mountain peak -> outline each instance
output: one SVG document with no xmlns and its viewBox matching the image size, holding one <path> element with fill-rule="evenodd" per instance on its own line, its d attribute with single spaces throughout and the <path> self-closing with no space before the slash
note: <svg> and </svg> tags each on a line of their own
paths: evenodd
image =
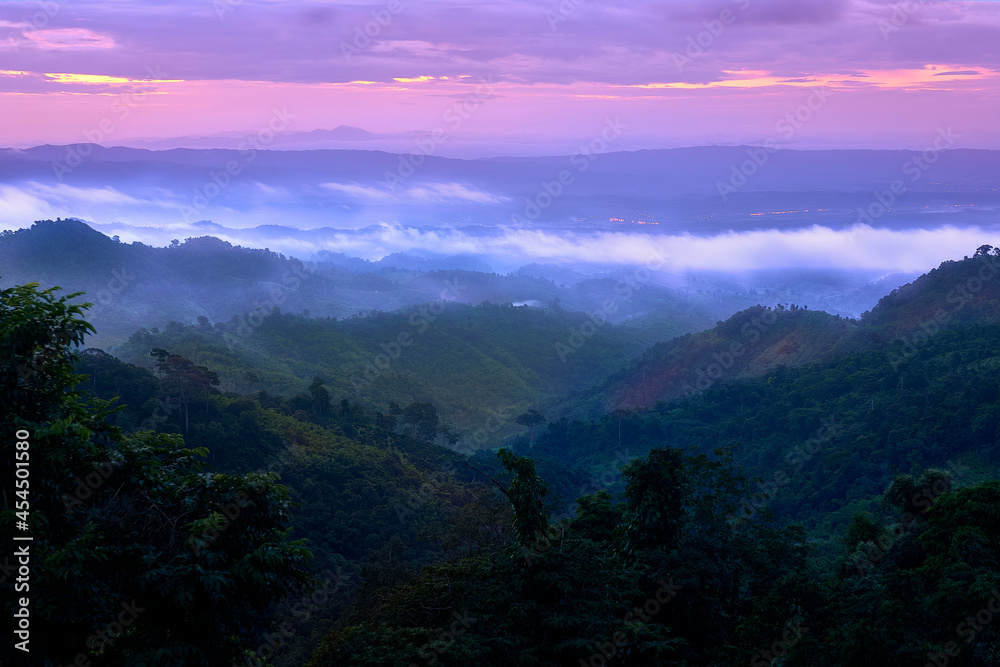
<svg viewBox="0 0 1000 667">
<path fill-rule="evenodd" d="M 961 260 L 948 260 L 912 282 L 902 286 L 883 297 L 873 309 L 862 316 L 862 323 L 877 330 L 883 337 L 905 336 L 909 332 L 914 332 L 932 321 L 940 325 L 951 321 L 1000 320 L 1000 250 L 984 244 Z"/>
</svg>

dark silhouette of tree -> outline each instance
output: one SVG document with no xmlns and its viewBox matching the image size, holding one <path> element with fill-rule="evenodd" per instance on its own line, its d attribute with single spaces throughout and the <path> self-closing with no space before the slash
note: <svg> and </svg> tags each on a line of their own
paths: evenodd
<svg viewBox="0 0 1000 667">
<path fill-rule="evenodd" d="M 162 348 L 155 348 L 150 351 L 150 355 L 156 358 L 157 362 L 154 366 L 158 377 L 163 377 L 163 367 L 166 360 L 170 355 L 168 351 Z"/>
<path fill-rule="evenodd" d="M 514 526 L 521 546 L 528 548 L 535 541 L 547 534 L 548 518 L 544 508 L 544 499 L 547 492 L 547 484 L 536 474 L 534 460 L 518 456 L 505 449 L 500 449 L 497 454 L 500 463 L 513 476 L 509 485 L 506 489 L 501 488 L 513 507 L 514 513 Z"/>
<path fill-rule="evenodd" d="M 325 387 L 324 381 L 318 377 L 314 377 L 308 389 L 311 399 L 311 410 L 314 417 L 321 420 L 325 419 L 329 414 L 329 409 L 331 397 L 329 392 Z"/>
<path fill-rule="evenodd" d="M 631 462 L 622 470 L 622 478 L 627 481 L 626 498 L 625 553 L 655 547 L 670 549 L 679 539 L 684 520 L 684 505 L 688 491 L 688 476 L 683 453 L 676 449 L 653 449 L 644 459 Z"/>
<path fill-rule="evenodd" d="M 515 423 L 529 428 L 529 437 L 531 441 L 534 441 L 534 435 L 535 427 L 545 422 L 544 416 L 535 409 L 531 409 L 515 418 Z"/>
<path fill-rule="evenodd" d="M 206 400 L 206 413 L 208 409 L 207 397 L 220 383 L 218 375 L 204 366 L 197 366 L 191 361 L 179 355 L 171 354 L 165 358 L 161 355 L 165 350 L 154 350 L 155 355 L 161 360 L 155 365 L 161 373 L 161 391 L 166 397 L 179 396 L 185 408 L 185 419 L 184 426 L 185 434 L 189 432 L 190 410 L 190 402 L 192 398 Z"/>
<path fill-rule="evenodd" d="M 418 436 L 431 440 L 438 434 L 439 418 L 436 408 L 433 404 L 426 402 L 415 402 L 406 406 L 403 410 L 404 423 L 411 425 L 413 437 Z"/>
</svg>

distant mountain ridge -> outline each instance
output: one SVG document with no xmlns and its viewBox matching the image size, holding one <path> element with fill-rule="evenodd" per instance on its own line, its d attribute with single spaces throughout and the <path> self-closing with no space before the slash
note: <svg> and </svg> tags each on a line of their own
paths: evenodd
<svg viewBox="0 0 1000 667">
<path fill-rule="evenodd" d="M 23 189 L 69 215 L 79 215 L 79 209 L 59 209 L 74 198 L 103 221 L 139 219 L 160 224 L 209 220 L 232 226 L 251 218 L 256 224 L 292 217 L 304 228 L 327 226 L 357 228 L 392 220 L 403 224 L 608 226 L 627 229 L 641 220 L 640 232 L 711 234 L 735 229 L 802 228 L 816 224 L 839 229 L 857 224 L 860 210 L 868 207 L 897 180 L 904 192 L 870 222 L 891 228 L 938 225 L 946 214 L 948 224 L 996 225 L 990 210 L 999 205 L 1000 150 L 949 149 L 939 153 L 932 169 L 911 173 L 915 150 L 774 150 L 745 146 L 716 146 L 538 157 L 446 158 L 431 150 L 396 153 L 374 150 L 278 150 L 275 142 L 233 140 L 231 148 L 153 150 L 83 144 L 0 150 L 0 184 Z M 566 172 L 573 180 L 548 201 L 544 185 Z M 98 196 L 81 190 L 110 188 L 119 194 Z"/>
<path fill-rule="evenodd" d="M 344 125 L 329 129 L 318 129 L 307 131 L 282 133 L 275 136 L 274 148 L 291 147 L 302 149 L 325 147 L 325 142 L 345 143 L 350 142 L 368 142 L 377 138 L 377 136 L 361 128 Z M 181 147 L 194 149 L 215 148 L 233 148 L 246 138 L 246 133 L 228 132 L 212 135 L 159 138 L 135 139 L 128 141 L 129 147 L 134 147 L 152 150 L 168 150 Z"/>
<path fill-rule="evenodd" d="M 707 146 L 602 153 L 580 177 L 589 182 L 596 176 L 604 181 L 599 191 L 618 190 L 617 194 L 657 191 L 678 194 L 718 194 L 717 181 L 729 178 L 731 168 L 742 163 L 755 146 Z M 769 155 L 767 168 L 752 176 L 752 190 L 845 189 L 883 185 L 903 176 L 903 166 L 918 150 L 806 150 L 778 149 Z M 240 155 L 240 148 L 180 148 L 160 150 L 91 144 L 49 145 L 0 151 L 0 177 L 9 176 L 14 163 L 32 175 L 50 171 L 51 161 L 64 160 L 69 150 L 87 154 L 81 171 L 96 170 L 99 164 L 161 164 L 214 167 Z M 307 171 L 322 170 L 330 177 L 349 176 L 357 182 L 383 180 L 385 171 L 397 168 L 401 155 L 379 150 L 267 150 L 267 146 L 255 147 L 254 167 L 267 169 L 282 168 Z M 427 155 L 420 171 L 431 177 L 464 175 L 473 180 L 489 179 L 498 185 L 523 183 L 535 187 L 539 178 L 550 176 L 552 168 L 567 168 L 570 155 L 537 157 L 453 158 Z M 934 167 L 933 180 L 951 185 L 994 183 L 1000 168 L 1000 150 L 954 149 L 942 152 Z M 342 134 L 341 128 L 324 132 Z"/>
</svg>

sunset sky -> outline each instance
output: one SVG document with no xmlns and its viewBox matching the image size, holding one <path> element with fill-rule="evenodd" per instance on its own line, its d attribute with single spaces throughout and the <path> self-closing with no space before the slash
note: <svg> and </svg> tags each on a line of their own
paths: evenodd
<svg viewBox="0 0 1000 667">
<path fill-rule="evenodd" d="M 647 2 L 590 0 L 481 2 L 429 0 L 357 3 L 215 0 L 144 2 L 74 0 L 61 2 L 0 2 L 0 147 L 95 140 L 109 146 L 138 139 L 252 133 L 269 126 L 277 110 L 288 117 L 285 133 L 353 126 L 383 138 L 407 139 L 441 129 L 449 134 L 445 155 L 466 145 L 480 155 L 566 153 L 599 134 L 610 117 L 628 125 L 620 149 L 775 142 L 793 148 L 883 147 L 920 149 L 940 127 L 954 126 L 964 147 L 999 148 L 1000 2 L 987 1 L 743 0 Z"/>
</svg>

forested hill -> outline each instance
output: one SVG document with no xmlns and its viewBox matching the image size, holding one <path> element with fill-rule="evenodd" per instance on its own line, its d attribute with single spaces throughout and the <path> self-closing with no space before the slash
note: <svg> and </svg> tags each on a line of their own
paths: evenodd
<svg viewBox="0 0 1000 667">
<path fill-rule="evenodd" d="M 781 366 L 797 367 L 838 358 L 849 353 L 885 347 L 896 339 L 903 353 L 916 351 L 943 328 L 957 324 L 988 323 L 1000 320 L 1000 251 L 982 245 L 971 258 L 943 262 L 939 267 L 883 297 L 871 311 L 864 313 L 859 321 L 790 306 L 756 307 L 742 311 L 710 330 L 655 344 L 630 366 L 606 378 L 591 391 L 575 398 L 577 414 L 598 415 L 617 409 L 649 408 L 658 402 L 700 394 L 711 387 L 738 379 L 758 378 Z"/>
<path fill-rule="evenodd" d="M 1000 249 L 985 245 L 977 249 L 973 256 L 956 261 L 947 261 L 916 280 L 897 289 L 881 299 L 873 309 L 862 316 L 861 324 L 879 340 L 889 340 L 896 337 L 911 339 L 922 330 L 932 336 L 936 326 L 957 323 L 992 322 L 1000 320 Z"/>
<path fill-rule="evenodd" d="M 302 262 L 264 250 L 241 248 L 211 237 L 192 239 L 170 248 L 155 248 L 138 243 L 126 244 L 99 233 L 82 222 L 73 220 L 39 221 L 30 229 L 0 235 L 0 272 L 4 285 L 38 282 L 42 287 L 59 286 L 68 292 L 86 292 L 85 299 L 95 304 L 87 317 L 98 329 L 90 344 L 105 345 L 124 338 L 143 326 L 162 325 L 171 320 L 191 321 L 200 315 L 219 318 L 250 310 L 281 295 L 286 307 L 331 312 L 338 305 L 328 296 L 334 281 L 309 270 Z"/>
<path fill-rule="evenodd" d="M 149 352 L 157 348 L 182 356 L 217 373 L 223 390 L 246 393 L 262 390 L 287 397 L 302 393 L 315 377 L 322 378 L 336 402 L 343 398 L 388 413 L 390 403 L 431 402 L 446 421 L 465 439 L 478 432 L 477 445 L 502 441 L 501 437 L 520 430 L 513 422 L 517 415 L 532 407 L 544 410 L 566 394 L 591 385 L 639 355 L 646 346 L 632 328 L 609 324 L 597 326 L 583 313 L 486 303 L 476 306 L 438 302 L 394 313 L 383 313 L 337 321 L 311 318 L 276 311 L 263 317 L 184 326 L 173 322 L 162 331 L 142 329 L 112 351 L 123 360 L 151 368 L 154 361 Z"/>
<path fill-rule="evenodd" d="M 268 314 L 273 308 L 320 317 L 343 318 L 374 311 L 389 312 L 443 298 L 473 305 L 483 302 L 520 303 L 588 312 L 598 310 L 612 298 L 615 308 L 604 316 L 617 323 L 629 321 L 652 342 L 711 327 L 713 322 L 756 302 L 749 291 L 687 295 L 653 284 L 639 285 L 623 276 L 577 276 L 568 284 L 556 284 L 537 266 L 517 274 L 500 275 L 483 270 L 455 268 L 477 264 L 446 257 L 433 262 L 396 254 L 375 263 L 328 252 L 317 253 L 319 260 L 306 262 L 262 249 L 243 248 L 211 236 L 189 238 L 164 249 L 107 237 L 79 220 L 37 221 L 30 229 L 0 233 L 0 285 L 7 286 L 37 282 L 43 287 L 59 286 L 68 292 L 85 291 L 85 299 L 96 304 L 86 315 L 97 331 L 88 344 L 103 347 L 118 343 L 142 327 L 164 327 L 170 320 L 189 325 L 201 316 L 215 322 L 250 313 Z M 217 232 L 216 227 L 206 222 L 206 232 Z"/>
<path fill-rule="evenodd" d="M 760 376 L 779 365 L 798 366 L 827 358 L 843 338 L 857 326 L 856 322 L 822 312 L 782 306 L 774 309 L 758 306 L 741 312 L 711 329 L 654 345 L 632 364 L 604 380 L 589 393 L 574 399 L 578 402 L 577 410 L 595 416 L 621 408 L 630 409 L 653 406 L 656 402 L 701 394 L 714 385 L 734 380 Z"/>
</svg>

